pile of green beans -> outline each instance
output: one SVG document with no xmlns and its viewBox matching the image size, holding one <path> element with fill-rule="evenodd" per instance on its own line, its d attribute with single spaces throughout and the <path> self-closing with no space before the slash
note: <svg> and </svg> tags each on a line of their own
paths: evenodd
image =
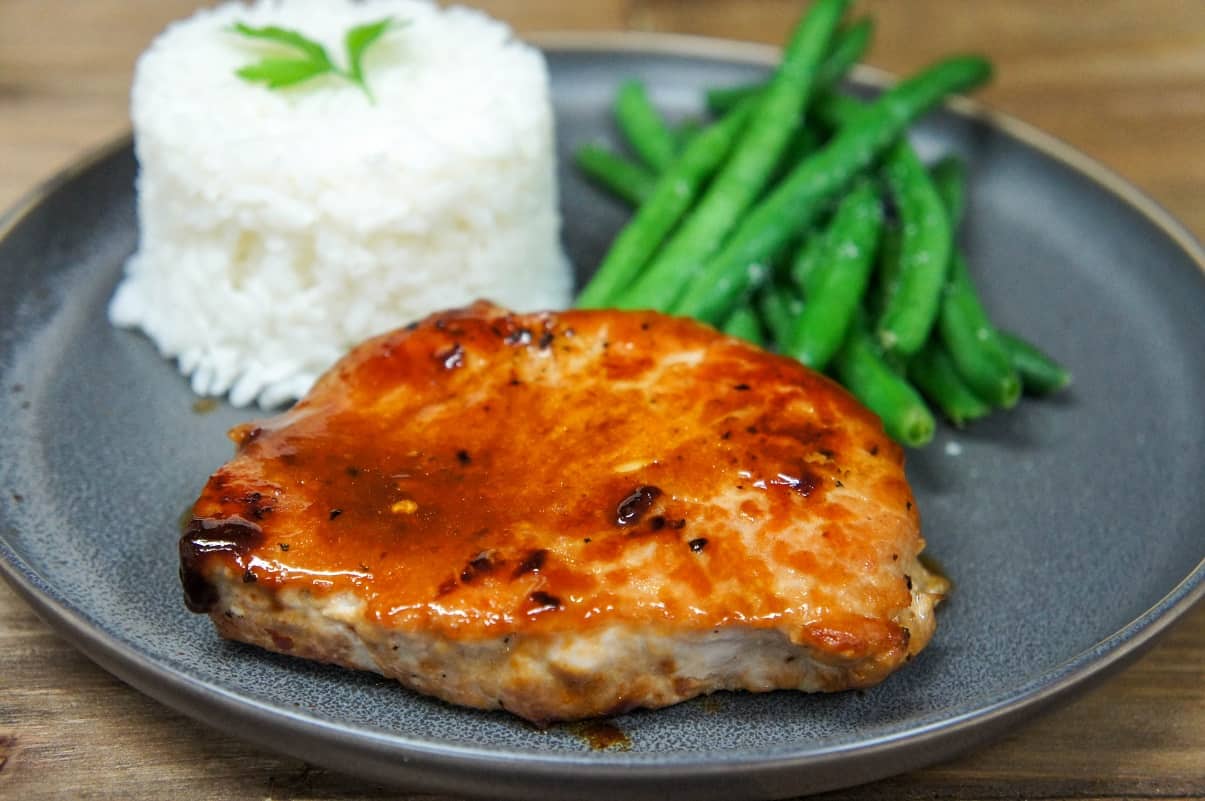
<svg viewBox="0 0 1205 801">
<path fill-rule="evenodd" d="M 1033 344 L 993 326 L 956 239 L 966 202 L 966 166 L 952 155 L 926 166 L 907 139 L 908 125 L 952 94 L 972 90 L 990 78 L 991 66 L 978 56 L 949 57 L 906 79 L 868 103 L 840 94 L 835 88 L 866 51 L 874 30 L 869 18 L 840 25 L 848 0 L 816 0 L 794 31 L 779 66 L 767 82 L 708 90 L 705 100 L 714 121 L 688 120 L 674 126 L 659 114 L 640 80 L 625 80 L 616 95 L 615 121 L 635 160 L 599 144 L 583 145 L 576 153 L 577 164 L 589 179 L 637 209 L 576 301 L 579 307 L 649 308 L 695 318 L 755 344 L 776 350 L 837 379 L 881 418 L 887 433 L 906 446 L 921 447 L 932 439 L 936 425 L 927 401 L 958 428 L 1016 403 L 1022 391 L 1043 396 L 1068 386 L 1070 373 Z"/>
</svg>

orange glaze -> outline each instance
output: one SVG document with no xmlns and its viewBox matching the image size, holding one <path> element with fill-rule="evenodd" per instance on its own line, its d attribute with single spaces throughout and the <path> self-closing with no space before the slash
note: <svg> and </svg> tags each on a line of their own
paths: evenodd
<svg viewBox="0 0 1205 801">
<path fill-rule="evenodd" d="M 863 581 L 866 624 L 875 629 L 910 600 L 897 574 L 865 575 L 864 562 L 920 549 L 916 515 L 902 469 L 902 454 L 874 417 L 835 383 L 798 365 L 693 322 L 649 312 L 582 311 L 516 316 L 479 303 L 368 341 L 343 358 L 296 407 L 277 417 L 231 430 L 238 454 L 209 478 L 181 543 L 182 573 L 189 607 L 204 612 L 215 602 L 212 578 L 220 570 L 269 586 L 296 586 L 315 592 L 350 591 L 365 600 L 367 617 L 396 628 L 438 628 L 450 637 L 471 638 L 513 631 L 554 631 L 620 622 L 674 622 L 701 629 L 739 621 L 754 625 L 792 625 L 844 650 L 848 642 L 825 627 L 834 586 Z M 811 571 L 806 577 L 788 575 L 793 591 L 784 592 L 782 571 Z"/>
</svg>

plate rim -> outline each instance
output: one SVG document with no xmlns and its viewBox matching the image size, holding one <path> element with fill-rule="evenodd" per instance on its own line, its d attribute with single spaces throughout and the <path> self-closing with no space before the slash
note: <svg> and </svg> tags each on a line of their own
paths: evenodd
<svg viewBox="0 0 1205 801">
<path fill-rule="evenodd" d="M 768 748 L 638 755 L 621 752 L 549 752 L 489 748 L 423 739 L 336 722 L 254 699 L 177 671 L 108 633 L 85 612 L 56 598 L 53 587 L 26 563 L 0 531 L 0 575 L 37 614 L 105 670 L 171 708 L 263 746 L 347 772 L 349 765 L 359 768 L 361 777 L 397 783 L 400 770 L 413 785 L 460 792 L 523 793 L 521 782 L 575 782 L 577 786 L 558 789 L 599 793 L 641 782 L 698 788 L 722 775 L 727 779 L 775 776 L 782 781 L 808 769 L 828 771 L 829 779 L 815 789 L 830 789 L 884 777 L 899 771 L 883 764 L 901 751 L 908 751 L 907 770 L 943 759 L 997 736 L 1001 725 L 1030 718 L 1056 701 L 1064 701 L 1139 657 L 1160 635 L 1205 598 L 1205 557 L 1149 608 L 1106 637 L 976 709 L 951 717 L 935 716 L 908 729 L 867 739 L 801 750 L 785 745 Z M 1045 131 L 974 99 L 955 96 L 944 106 L 958 115 L 975 119 L 1070 168 L 1125 204 L 1165 233 L 1205 276 L 1205 249 L 1185 226 L 1148 195 L 1105 165 Z M 550 32 L 527 34 L 523 39 L 547 53 L 624 52 L 690 57 L 761 66 L 776 64 L 780 49 L 772 45 L 718 38 L 645 32 Z M 128 133 L 93 149 L 25 194 L 0 219 L 0 241 L 58 188 L 129 147 L 133 136 Z M 896 80 L 888 71 L 859 64 L 852 73 L 855 81 L 879 89 Z M 839 780 L 844 770 L 877 758 L 877 768 Z M 505 769 L 511 776 L 505 787 L 487 773 L 492 769 Z M 375 761 L 393 760 L 392 771 Z M 731 792 L 732 788 L 712 787 L 712 792 Z M 321 746 L 327 758 L 315 756 Z M 258 724 L 264 731 L 242 725 Z"/>
</svg>

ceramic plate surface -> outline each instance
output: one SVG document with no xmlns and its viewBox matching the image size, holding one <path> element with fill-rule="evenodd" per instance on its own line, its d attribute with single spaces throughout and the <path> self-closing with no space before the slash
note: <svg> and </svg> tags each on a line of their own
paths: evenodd
<svg viewBox="0 0 1205 801">
<path fill-rule="evenodd" d="M 594 750 L 580 728 L 535 729 L 507 715 L 465 710 L 410 693 L 379 677 L 321 666 L 217 640 L 207 619 L 186 612 L 176 576 L 177 522 L 210 474 L 232 451 L 223 431 L 255 412 L 224 407 L 198 414 L 186 383 L 142 335 L 109 327 L 104 308 L 136 239 L 133 155 L 126 141 L 88 160 L 38 193 L 0 226 L 0 567 L 20 593 L 71 641 L 124 680 L 168 704 L 241 737 L 360 777 L 431 790 L 499 796 L 666 798 L 780 797 L 863 782 L 933 762 L 998 735 L 1052 701 L 1127 661 L 1202 596 L 1205 548 L 1205 278 L 1201 248 L 1149 200 L 1082 156 L 1016 122 L 961 102 L 918 123 L 913 138 L 925 158 L 956 151 L 970 163 L 970 198 L 963 242 L 990 308 L 1002 326 L 1024 332 L 1072 368 L 1075 388 L 1059 399 L 1025 402 L 962 433 L 943 427 L 932 445 L 908 459 L 930 549 L 956 583 L 932 644 L 916 661 L 873 690 L 818 696 L 721 694 L 660 711 L 629 714 L 612 721 L 630 743 L 630 750 Z M 583 274 L 596 262 L 628 211 L 575 176 L 567 154 L 584 141 L 613 138 L 608 109 L 615 87 L 624 76 L 644 76 L 658 105 L 679 117 L 698 111 L 702 88 L 757 78 L 776 55 L 766 48 L 690 39 L 598 36 L 547 42 L 557 114 L 565 246 Z"/>
</svg>

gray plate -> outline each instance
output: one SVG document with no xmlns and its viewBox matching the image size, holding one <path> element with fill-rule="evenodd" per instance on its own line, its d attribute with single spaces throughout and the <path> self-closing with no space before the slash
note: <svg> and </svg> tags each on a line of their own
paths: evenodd
<svg viewBox="0 0 1205 801">
<path fill-rule="evenodd" d="M 957 583 L 932 645 L 918 660 L 874 690 L 824 696 L 727 694 L 615 720 L 631 741 L 631 751 L 592 751 L 571 727 L 538 731 L 504 714 L 463 710 L 404 691 L 390 682 L 218 641 L 206 619 L 185 612 L 176 578 L 177 521 L 211 471 L 230 454 L 223 431 L 249 414 L 224 407 L 198 415 L 186 384 L 144 337 L 108 327 L 103 309 L 136 236 L 131 148 L 123 142 L 56 180 L 0 224 L 0 568 L 17 590 L 73 643 L 125 681 L 176 708 L 248 740 L 368 779 L 442 791 L 506 796 L 739 798 L 778 797 L 855 784 L 936 761 L 998 735 L 1057 698 L 1129 660 L 1205 593 L 1205 414 L 1205 284 L 1202 251 L 1173 221 L 1122 181 L 1039 133 L 965 103 L 926 119 L 914 133 L 924 155 L 954 150 L 970 159 L 972 191 L 964 241 L 991 308 L 1004 325 L 1024 331 L 1072 367 L 1075 389 L 1059 401 L 1027 402 L 962 434 L 947 430 L 908 463 L 931 548 Z M 770 49 L 685 39 L 594 37 L 588 41 L 560 40 L 549 48 L 562 157 L 583 140 L 609 137 L 608 105 L 618 79 L 635 73 L 648 79 L 659 105 L 681 115 L 696 110 L 701 87 L 752 79 L 774 55 Z M 577 265 L 593 265 L 627 212 L 564 170 L 565 241 Z"/>
</svg>

